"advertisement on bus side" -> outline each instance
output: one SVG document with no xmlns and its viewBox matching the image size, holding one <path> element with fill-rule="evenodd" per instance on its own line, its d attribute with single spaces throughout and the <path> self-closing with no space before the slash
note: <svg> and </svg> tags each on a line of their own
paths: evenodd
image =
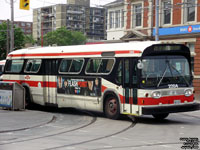
<svg viewBox="0 0 200 150">
<path fill-rule="evenodd" d="M 97 97 L 101 96 L 101 79 L 99 78 L 94 78 L 82 79 L 59 76 L 57 78 L 57 93 L 62 94 L 68 94 L 77 95 L 90 96 Z"/>
</svg>

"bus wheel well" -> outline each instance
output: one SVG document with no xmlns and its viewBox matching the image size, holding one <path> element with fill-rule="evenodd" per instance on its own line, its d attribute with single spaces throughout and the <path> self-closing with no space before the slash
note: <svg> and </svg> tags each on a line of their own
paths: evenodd
<svg viewBox="0 0 200 150">
<path fill-rule="evenodd" d="M 27 86 L 23 86 L 25 90 L 25 107 L 29 107 L 30 106 L 32 101 L 31 102 L 31 97 L 30 90 Z"/>
<path fill-rule="evenodd" d="M 112 119 L 118 119 L 120 116 L 120 109 L 119 100 L 115 93 L 113 92 L 108 92 L 104 95 L 103 102 L 103 111 L 106 117 Z"/>
</svg>

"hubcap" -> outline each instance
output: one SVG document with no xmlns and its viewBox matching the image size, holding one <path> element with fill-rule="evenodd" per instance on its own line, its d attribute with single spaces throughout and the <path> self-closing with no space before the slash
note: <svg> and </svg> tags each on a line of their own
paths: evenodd
<svg viewBox="0 0 200 150">
<path fill-rule="evenodd" d="M 111 99 L 108 104 L 108 112 L 111 114 L 115 114 L 117 109 L 117 104 L 115 99 Z"/>
</svg>

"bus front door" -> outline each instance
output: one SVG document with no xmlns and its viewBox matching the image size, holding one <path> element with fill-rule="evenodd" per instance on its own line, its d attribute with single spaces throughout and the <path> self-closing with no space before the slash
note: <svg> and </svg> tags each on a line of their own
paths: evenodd
<svg viewBox="0 0 200 150">
<path fill-rule="evenodd" d="M 139 111 L 139 108 L 137 104 L 137 59 L 131 58 L 125 58 L 123 62 L 123 80 L 123 113 L 128 114 L 138 115 Z"/>
<path fill-rule="evenodd" d="M 48 60 L 44 60 L 44 70 L 45 68 L 44 73 L 43 80 L 44 88 L 43 92 L 44 97 L 44 101 L 46 105 L 57 105 L 57 98 L 56 94 L 57 88 L 57 77 L 56 79 L 57 72 L 57 68 L 58 60 L 46 59 Z"/>
</svg>

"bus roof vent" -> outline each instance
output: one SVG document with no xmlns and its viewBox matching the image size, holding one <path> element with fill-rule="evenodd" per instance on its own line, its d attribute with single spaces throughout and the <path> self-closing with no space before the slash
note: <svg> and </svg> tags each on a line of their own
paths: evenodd
<svg viewBox="0 0 200 150">
<path fill-rule="evenodd" d="M 115 52 L 113 51 L 109 52 L 102 52 L 101 56 L 104 57 L 114 57 L 115 56 Z"/>
</svg>

